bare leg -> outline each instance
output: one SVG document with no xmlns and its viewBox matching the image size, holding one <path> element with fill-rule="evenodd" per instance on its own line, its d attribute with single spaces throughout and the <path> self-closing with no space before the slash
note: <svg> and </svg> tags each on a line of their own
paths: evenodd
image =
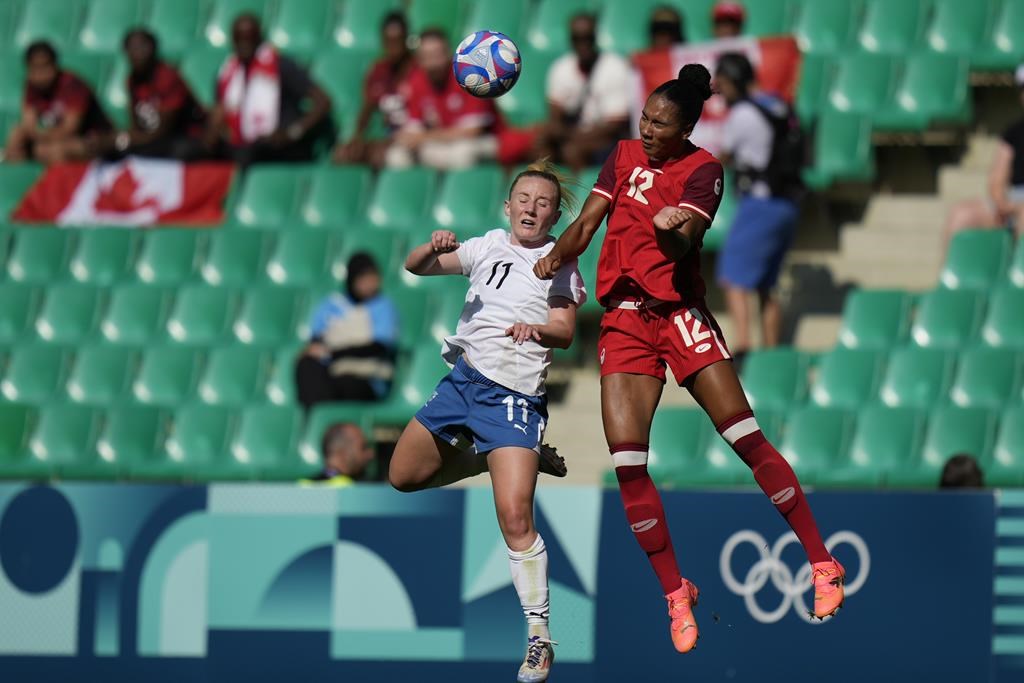
<svg viewBox="0 0 1024 683">
<path fill-rule="evenodd" d="M 762 346 L 768 348 L 776 347 L 779 343 L 781 324 L 781 306 L 777 298 L 770 289 L 759 292 L 761 308 Z"/>
<path fill-rule="evenodd" d="M 606 439 L 609 447 L 624 443 L 647 444 L 649 440 L 650 426 L 662 393 L 663 383 L 657 378 L 645 375 L 622 373 L 616 373 L 601 378 L 602 417 Z"/>
<path fill-rule="evenodd" d="M 389 468 L 389 481 L 395 489 L 405 492 L 410 492 L 443 486 L 482 473 L 487 467 L 486 459 L 474 451 L 461 451 L 438 438 L 424 427 L 418 420 L 414 419 L 409 422 L 396 445 Z"/>
<path fill-rule="evenodd" d="M 734 326 L 732 349 L 737 353 L 746 352 L 751 346 L 751 337 L 749 321 L 749 311 L 748 290 L 728 284 L 724 284 L 728 311 Z"/>
<path fill-rule="evenodd" d="M 530 449 L 515 447 L 497 448 L 488 454 L 487 461 L 491 476 L 498 522 L 507 546 L 514 551 L 524 551 L 532 545 L 537 535 L 534 524 L 533 513 L 534 494 L 537 480 L 538 455 Z"/>
<path fill-rule="evenodd" d="M 973 228 L 989 228 L 998 226 L 1000 221 L 987 201 L 979 199 L 972 199 L 959 202 L 950 209 L 944 230 L 944 246 L 947 248 L 954 235 L 963 230 Z"/>
</svg>

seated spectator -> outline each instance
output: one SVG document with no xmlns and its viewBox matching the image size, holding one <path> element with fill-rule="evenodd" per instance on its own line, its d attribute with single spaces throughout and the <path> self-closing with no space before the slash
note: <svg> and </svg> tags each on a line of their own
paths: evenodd
<svg viewBox="0 0 1024 683">
<path fill-rule="evenodd" d="M 984 488 L 984 480 L 983 473 L 975 458 L 968 454 L 958 454 L 949 458 L 943 468 L 940 478 L 940 488 Z"/>
<path fill-rule="evenodd" d="M 614 53 L 598 51 L 596 37 L 596 19 L 590 14 L 578 14 L 570 20 L 570 36 L 573 52 L 556 59 L 548 70 L 546 91 L 549 107 L 549 119 L 544 131 L 538 137 L 537 155 L 562 163 L 575 170 L 594 164 L 602 163 L 620 139 L 629 137 L 630 67 L 627 61 Z"/>
<path fill-rule="evenodd" d="M 343 163 L 368 163 L 378 168 L 384 165 L 384 155 L 389 144 L 386 140 L 374 141 L 365 140 L 367 129 L 373 113 L 379 111 L 389 134 L 393 135 L 406 120 L 406 106 L 400 87 L 407 77 L 414 64 L 414 56 L 408 45 L 408 31 L 406 19 L 400 11 L 389 13 L 384 19 L 381 28 L 381 41 L 385 55 L 370 67 L 365 77 L 363 99 L 352 137 L 335 149 L 334 160 Z"/>
<path fill-rule="evenodd" d="M 386 165 L 395 168 L 405 167 L 418 163 L 444 170 L 470 167 L 482 161 L 496 159 L 498 152 L 497 130 L 501 122 L 493 100 L 474 97 L 459 87 L 452 69 L 452 50 L 444 33 L 437 29 L 427 29 L 421 33 L 416 55 L 417 66 L 412 70 L 402 88 L 408 111 L 408 119 L 396 134 L 386 154 Z"/>
<path fill-rule="evenodd" d="M 368 464 L 372 461 L 374 455 L 361 428 L 357 424 L 347 423 L 336 423 L 327 428 L 322 438 L 321 449 L 323 460 L 323 469 L 317 475 L 299 482 L 305 484 L 317 484 L 338 487 L 350 486 L 363 477 Z"/>
<path fill-rule="evenodd" d="M 56 50 L 47 42 L 41 41 L 30 44 L 25 52 L 26 83 L 20 120 L 10 132 L 6 143 L 5 161 L 35 160 L 47 164 L 88 158 L 95 148 L 98 136 L 110 130 L 111 125 L 90 87 L 78 76 L 60 67 Z"/>
<path fill-rule="evenodd" d="M 129 32 L 125 37 L 123 46 L 131 71 L 127 79 L 127 87 L 130 97 L 131 123 L 129 129 L 103 136 L 99 151 L 106 156 L 126 156 L 130 155 L 173 158 L 187 160 L 198 158 L 202 153 L 202 137 L 205 113 L 188 86 L 175 68 L 159 58 L 157 38 L 147 29 L 138 28 Z"/>
<path fill-rule="evenodd" d="M 742 3 L 722 0 L 714 5 L 712 12 L 712 35 L 717 39 L 733 38 L 742 35 L 745 18 L 745 10 Z"/>
<path fill-rule="evenodd" d="M 788 136 L 793 120 L 789 107 L 779 98 L 757 91 L 753 67 L 745 55 L 733 52 L 720 55 L 716 70 L 716 86 L 730 108 L 723 127 L 721 161 L 734 169 L 739 200 L 734 220 L 719 257 L 718 278 L 726 294 L 726 303 L 735 328 L 732 346 L 735 358 L 740 359 L 751 346 L 748 305 L 750 296 L 756 293 L 760 299 L 763 347 L 774 347 L 780 342 L 781 308 L 774 291 L 785 255 L 794 237 L 799 216 L 799 198 L 802 187 L 799 177 L 800 161 L 783 158 L 790 148 L 776 141 L 782 136 Z"/>
<path fill-rule="evenodd" d="M 323 300 L 314 312 L 311 324 L 311 339 L 297 362 L 296 378 L 299 401 L 307 410 L 317 403 L 337 401 L 373 401 L 385 398 L 389 391 L 394 371 L 398 330 L 397 311 L 391 299 L 381 293 L 381 277 L 378 266 L 369 254 L 360 252 L 353 255 L 349 262 L 345 294 L 335 293 Z"/>
<path fill-rule="evenodd" d="M 988 176 L 988 197 L 961 201 L 953 206 L 948 216 L 945 228 L 945 238 L 947 242 L 958 232 L 968 229 L 1012 229 L 1019 237 L 1024 235 L 1024 118 L 1020 118 L 1003 133 L 996 150 Z M 1024 65 L 1020 65 L 1015 74 L 1015 81 L 1024 104 Z"/>
<path fill-rule="evenodd" d="M 331 102 L 327 94 L 312 81 L 307 71 L 264 40 L 259 20 L 255 15 L 245 13 L 236 18 L 232 27 L 234 51 L 223 63 L 217 77 L 215 104 L 210 114 L 206 134 L 207 148 L 214 149 L 223 144 L 222 154 L 244 166 L 254 162 L 273 161 L 312 161 L 318 143 L 329 144 L 333 137 L 333 125 L 330 118 Z"/>
<path fill-rule="evenodd" d="M 649 46 L 651 50 L 664 50 L 676 45 L 685 43 L 685 37 L 683 17 L 676 9 L 670 6 L 656 7 L 652 12 L 649 25 L 649 33 L 650 41 Z"/>
</svg>

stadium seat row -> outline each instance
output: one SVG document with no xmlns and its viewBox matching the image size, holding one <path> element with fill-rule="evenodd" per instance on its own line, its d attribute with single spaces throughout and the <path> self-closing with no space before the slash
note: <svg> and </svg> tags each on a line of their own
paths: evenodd
<svg viewBox="0 0 1024 683">
<path fill-rule="evenodd" d="M 1024 405 L 1011 406 L 1003 412 L 975 407 L 939 406 L 927 411 L 915 408 L 870 405 L 857 411 L 807 406 L 783 414 L 765 410 L 758 411 L 758 421 L 767 437 L 775 443 L 805 484 L 824 487 L 936 487 L 943 464 L 952 455 L 964 452 L 975 456 L 981 462 L 988 484 L 996 486 L 1018 486 L 1024 483 Z M 670 407 L 659 409 L 652 426 L 649 466 L 653 476 L 663 484 L 680 487 L 750 485 L 754 482 L 749 470 L 718 435 L 702 410 Z M 614 473 L 607 472 L 604 481 L 614 483 Z"/>
<path fill-rule="evenodd" d="M 823 407 L 857 409 L 872 402 L 897 407 L 929 408 L 942 402 L 967 407 L 999 408 L 1011 403 L 1024 403 L 1024 351 L 981 346 L 955 351 L 910 346 L 884 350 L 837 347 L 817 357 L 813 357 L 790 348 L 764 350 L 749 354 L 744 363 L 742 374 L 743 385 L 751 405 L 758 410 L 785 411 L 806 402 Z"/>
</svg>

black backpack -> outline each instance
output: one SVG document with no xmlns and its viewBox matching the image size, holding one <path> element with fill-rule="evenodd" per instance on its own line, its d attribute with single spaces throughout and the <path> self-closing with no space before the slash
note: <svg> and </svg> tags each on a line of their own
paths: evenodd
<svg viewBox="0 0 1024 683">
<path fill-rule="evenodd" d="M 769 165 L 764 170 L 737 169 L 736 174 L 737 184 L 741 192 L 750 187 L 757 181 L 762 181 L 767 184 L 773 197 L 787 198 L 797 200 L 802 196 L 804 188 L 802 172 L 807 156 L 807 140 L 795 112 L 782 100 L 775 98 L 768 100 L 751 98 L 747 100 L 762 114 L 772 127 L 773 141 Z"/>
</svg>

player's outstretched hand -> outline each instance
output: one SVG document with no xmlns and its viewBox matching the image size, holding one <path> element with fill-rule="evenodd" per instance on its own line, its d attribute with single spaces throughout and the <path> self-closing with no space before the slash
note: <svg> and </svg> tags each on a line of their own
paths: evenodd
<svg viewBox="0 0 1024 683">
<path fill-rule="evenodd" d="M 544 280 L 551 279 L 560 268 L 562 259 L 548 255 L 538 260 L 534 266 L 534 274 L 540 279 Z"/>
<path fill-rule="evenodd" d="M 431 244 L 432 248 L 435 253 L 449 253 L 454 251 L 458 248 L 459 244 L 456 236 L 453 232 L 445 230 L 437 230 L 432 233 L 431 240 Z"/>
<path fill-rule="evenodd" d="M 518 344 L 522 344 L 529 340 L 539 342 L 541 339 L 541 334 L 533 325 L 523 322 L 517 322 L 506 330 L 504 335 L 512 337 L 513 341 Z"/>
<path fill-rule="evenodd" d="M 660 210 L 654 218 L 654 225 L 657 229 L 667 231 L 676 230 L 680 228 L 692 217 L 691 213 L 677 207 L 667 206 Z"/>
</svg>

